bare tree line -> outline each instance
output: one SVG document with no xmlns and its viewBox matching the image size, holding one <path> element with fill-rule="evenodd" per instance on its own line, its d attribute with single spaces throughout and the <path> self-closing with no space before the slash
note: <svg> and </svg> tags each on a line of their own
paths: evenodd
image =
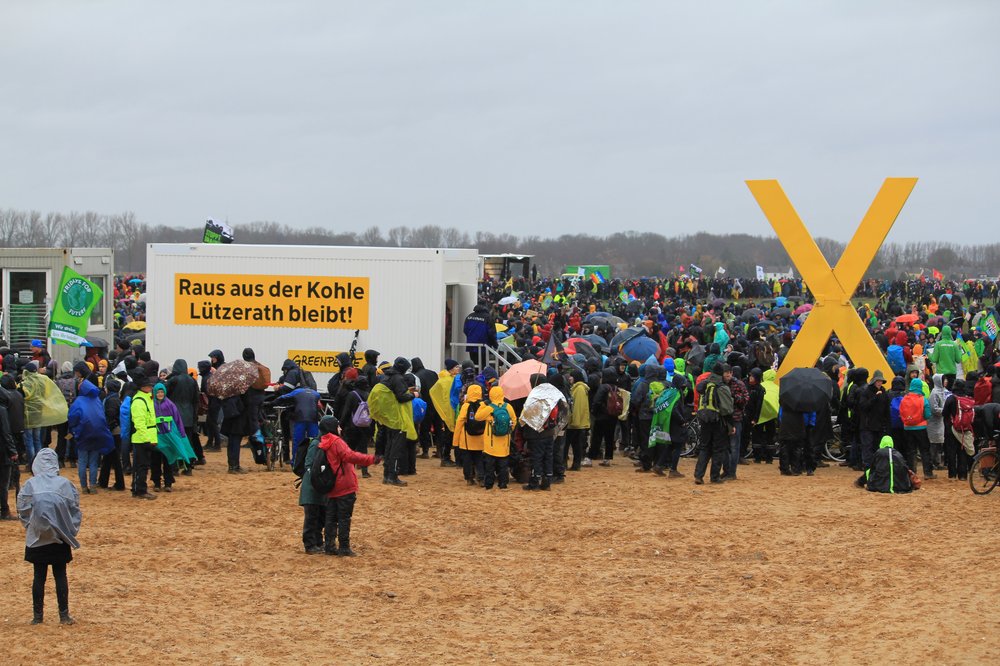
<svg viewBox="0 0 1000 666">
<path fill-rule="evenodd" d="M 711 234 L 704 232 L 669 238 L 657 233 L 625 231 L 605 236 L 566 234 L 556 237 L 526 236 L 426 225 L 419 227 L 395 226 L 384 231 L 375 225 L 360 232 L 319 227 L 297 228 L 265 220 L 233 227 L 237 243 L 266 244 L 466 248 L 476 248 L 482 253 L 533 254 L 541 275 L 556 275 L 568 264 L 609 264 L 617 276 L 667 275 L 694 263 L 710 274 L 722 266 L 730 276 L 753 276 L 757 265 L 785 271 L 792 265 L 778 238 L 735 234 Z M 173 227 L 140 222 L 132 211 L 109 215 L 90 211 L 61 213 L 0 209 L 0 247 L 109 247 L 115 251 L 117 271 L 144 271 L 147 242 L 201 242 L 203 227 Z M 964 245 L 934 241 L 883 244 L 868 274 L 872 277 L 895 278 L 904 273 L 938 270 L 950 277 L 987 275 L 996 277 L 1000 271 L 1000 244 Z M 843 251 L 844 243 L 818 237 L 816 243 L 832 266 Z"/>
</svg>

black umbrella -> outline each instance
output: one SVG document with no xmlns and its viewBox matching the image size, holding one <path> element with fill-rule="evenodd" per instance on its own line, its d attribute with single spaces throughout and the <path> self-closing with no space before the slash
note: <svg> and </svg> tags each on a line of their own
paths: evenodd
<svg viewBox="0 0 1000 666">
<path fill-rule="evenodd" d="M 85 346 L 96 348 L 100 348 L 109 349 L 109 343 L 102 338 L 94 336 L 86 336 L 86 341 Z"/>
<path fill-rule="evenodd" d="M 740 316 L 740 320 L 749 321 L 755 321 L 759 319 L 762 313 L 760 309 L 756 308 L 747 308 Z"/>
<path fill-rule="evenodd" d="M 779 404 L 784 408 L 801 412 L 811 412 L 820 410 L 829 403 L 833 390 L 833 382 L 827 375 L 817 368 L 795 368 L 780 380 L 779 391 Z"/>
<path fill-rule="evenodd" d="M 792 310 L 787 307 L 778 307 L 771 311 L 772 316 L 777 317 L 790 317 L 792 314 Z"/>
<path fill-rule="evenodd" d="M 699 344 L 695 344 L 685 355 L 685 361 L 688 367 L 696 369 L 700 371 L 703 365 L 707 355 L 705 347 Z"/>
<path fill-rule="evenodd" d="M 720 298 L 716 298 L 711 302 L 711 306 L 714 308 L 721 308 L 725 306 L 725 302 L 724 300 Z"/>
<path fill-rule="evenodd" d="M 611 348 L 616 349 L 625 342 L 645 333 L 644 329 L 641 327 L 632 327 L 618 332 L 612 339 L 610 345 Z"/>
<path fill-rule="evenodd" d="M 600 351 L 607 352 L 609 349 L 609 344 L 607 340 L 601 336 L 596 334 L 588 334 L 581 337 L 589 342 L 596 349 Z"/>
</svg>

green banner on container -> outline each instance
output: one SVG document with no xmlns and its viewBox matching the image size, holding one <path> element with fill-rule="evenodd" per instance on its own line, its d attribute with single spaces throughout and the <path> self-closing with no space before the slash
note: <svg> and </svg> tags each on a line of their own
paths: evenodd
<svg viewBox="0 0 1000 666">
<path fill-rule="evenodd" d="M 77 346 L 86 342 L 86 334 L 91 313 L 102 297 L 103 291 L 95 284 L 68 267 L 64 267 L 59 289 L 49 320 L 48 335 L 54 342 Z"/>
</svg>

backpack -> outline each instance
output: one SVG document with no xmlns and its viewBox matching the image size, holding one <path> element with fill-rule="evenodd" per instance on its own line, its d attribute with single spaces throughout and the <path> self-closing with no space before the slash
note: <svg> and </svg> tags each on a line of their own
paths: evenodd
<svg viewBox="0 0 1000 666">
<path fill-rule="evenodd" d="M 891 345 L 887 351 L 887 359 L 890 366 L 894 373 L 900 373 L 905 371 L 906 365 L 902 347 L 898 345 Z"/>
<path fill-rule="evenodd" d="M 352 414 L 351 421 L 356 428 L 366 428 L 370 426 L 372 422 L 367 402 L 361 398 L 360 394 L 355 391 L 351 393 L 358 397 L 359 403 Z"/>
<path fill-rule="evenodd" d="M 951 424 L 954 430 L 961 432 L 969 432 L 973 431 L 974 409 L 975 404 L 973 399 L 966 396 L 956 396 L 957 408 L 951 419 Z"/>
<path fill-rule="evenodd" d="M 542 431 L 553 429 L 557 427 L 559 422 L 559 405 L 558 402 L 550 413 L 543 425 Z"/>
<path fill-rule="evenodd" d="M 310 481 L 314 490 L 321 495 L 326 495 L 334 489 L 336 481 L 336 477 L 327 459 L 326 452 L 320 448 L 310 468 Z"/>
<path fill-rule="evenodd" d="M 770 345 L 762 341 L 756 341 L 753 346 L 753 354 L 757 366 L 762 369 L 768 369 L 772 367 L 774 360 L 774 354 L 770 347 Z"/>
<path fill-rule="evenodd" d="M 890 415 L 891 427 L 895 429 L 901 429 L 904 425 L 900 415 L 900 404 L 904 396 L 900 395 L 893 398 L 890 404 Z"/>
<path fill-rule="evenodd" d="M 698 420 L 703 423 L 716 423 L 719 419 L 719 412 L 716 397 L 716 385 L 713 383 L 709 383 L 706 388 L 705 392 L 701 395 L 698 407 L 697 416 Z"/>
<path fill-rule="evenodd" d="M 512 425 L 510 417 L 505 403 L 500 405 L 493 405 L 493 422 L 491 428 L 493 435 L 505 436 L 511 433 Z"/>
<path fill-rule="evenodd" d="M 480 421 L 475 419 L 475 412 L 478 408 L 481 401 L 476 401 L 468 403 L 467 418 L 465 424 L 465 430 L 468 435 L 476 436 L 480 436 L 484 434 L 486 425 L 485 421 Z"/>
<path fill-rule="evenodd" d="M 605 407 L 608 415 L 616 418 L 621 415 L 624 409 L 623 399 L 614 385 L 606 385 L 608 388 Z"/>
<path fill-rule="evenodd" d="M 913 427 L 925 422 L 924 415 L 924 396 L 913 393 L 908 393 L 901 399 L 899 408 L 900 418 L 905 427 Z"/>
<path fill-rule="evenodd" d="M 197 410 L 197 416 L 203 416 L 208 414 L 209 408 L 209 398 L 207 394 L 200 392 L 198 401 Z"/>
</svg>

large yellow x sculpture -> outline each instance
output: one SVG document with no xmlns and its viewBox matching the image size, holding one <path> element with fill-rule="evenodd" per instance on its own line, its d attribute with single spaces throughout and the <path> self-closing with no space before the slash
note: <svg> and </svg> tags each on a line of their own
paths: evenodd
<svg viewBox="0 0 1000 666">
<path fill-rule="evenodd" d="M 916 183 L 917 178 L 887 178 L 876 196 L 835 268 L 831 268 L 776 180 L 747 181 L 747 185 L 814 296 L 814 306 L 778 370 L 779 378 L 796 367 L 813 367 L 832 333 L 836 334 L 855 365 L 867 368 L 871 372 L 879 368 L 888 379 L 894 374 L 852 305 L 850 299 L 885 239 Z"/>
</svg>

